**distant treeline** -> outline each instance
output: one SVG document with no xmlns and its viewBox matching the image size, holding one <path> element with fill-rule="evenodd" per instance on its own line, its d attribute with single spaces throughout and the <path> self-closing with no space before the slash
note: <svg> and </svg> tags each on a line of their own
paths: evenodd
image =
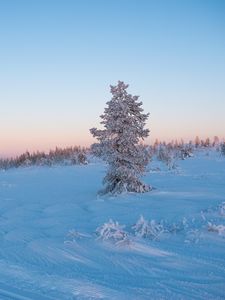
<svg viewBox="0 0 225 300">
<path fill-rule="evenodd" d="M 217 136 L 213 136 L 215 137 L 211 140 L 210 138 L 202 139 L 200 139 L 197 135 L 196 138 L 193 140 L 191 140 L 187 143 L 184 142 L 183 139 L 179 140 L 173 140 L 170 142 L 159 141 L 157 138 L 153 144 L 153 148 L 157 148 L 159 144 L 160 145 L 166 145 L 173 148 L 183 148 L 184 146 L 188 146 L 192 148 L 203 148 L 214 147 L 218 147 L 224 143 L 224 141 L 220 141 L 219 137 Z"/>
<path fill-rule="evenodd" d="M 47 153 L 37 151 L 32 153 L 28 152 L 28 151 L 14 158 L 0 159 L 0 169 L 5 169 L 22 167 L 29 166 L 50 166 L 59 164 L 68 165 L 87 164 L 87 153 L 88 149 L 77 146 L 73 147 L 61 148 L 56 147 L 55 150 L 51 150 Z"/>
<path fill-rule="evenodd" d="M 87 154 L 92 152 L 87 148 L 77 146 L 73 147 L 62 148 L 56 147 L 55 150 L 51 150 L 47 153 L 38 151 L 32 153 L 28 152 L 28 151 L 14 158 L 0 159 L 0 169 L 6 169 L 22 167 L 35 166 L 42 166 L 65 165 L 78 165 L 87 164 Z M 144 145 L 146 154 L 151 157 L 156 156 L 158 160 L 164 161 L 169 166 L 173 168 L 174 162 L 178 159 L 185 159 L 189 157 L 193 156 L 193 152 L 198 149 L 215 148 L 219 151 L 225 156 L 225 142 L 220 140 L 216 135 L 212 141 L 208 137 L 204 140 L 196 137 L 194 141 L 189 141 L 188 143 L 184 143 L 182 139 L 178 141 L 174 140 L 170 142 L 162 142 L 157 139 L 151 146 Z M 98 157 L 101 157 L 101 149 L 98 149 L 99 153 Z"/>
<path fill-rule="evenodd" d="M 175 169 L 177 165 L 177 161 L 180 159 L 184 160 L 185 159 L 193 156 L 195 151 L 206 149 L 215 149 L 223 155 L 225 155 L 225 142 L 220 140 L 216 135 L 212 141 L 207 137 L 204 141 L 197 136 L 194 141 L 190 141 L 185 144 L 183 140 L 177 141 L 177 140 L 169 142 L 170 143 L 161 142 L 157 139 L 151 147 L 150 145 L 149 151 L 151 151 L 151 157 L 155 156 L 158 160 L 163 162 L 167 165 L 169 169 Z"/>
</svg>

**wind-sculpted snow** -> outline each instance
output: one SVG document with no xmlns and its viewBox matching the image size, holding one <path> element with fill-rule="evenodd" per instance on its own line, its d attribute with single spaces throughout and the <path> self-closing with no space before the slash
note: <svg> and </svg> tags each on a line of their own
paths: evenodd
<svg viewBox="0 0 225 300">
<path fill-rule="evenodd" d="M 145 181 L 152 184 L 156 189 L 148 193 L 142 194 L 129 193 L 114 197 L 99 197 L 97 192 L 105 171 L 105 165 L 97 160 L 88 165 L 71 167 L 30 167 L 23 169 L 13 169 L 0 173 L 0 299 L 66 300 L 71 299 L 188 299 L 225 299 L 225 239 L 224 235 L 225 221 L 225 159 L 215 152 L 210 152 L 207 156 L 203 153 L 198 153 L 193 157 L 180 162 L 178 171 L 170 171 L 159 162 L 153 160 Z"/>
</svg>

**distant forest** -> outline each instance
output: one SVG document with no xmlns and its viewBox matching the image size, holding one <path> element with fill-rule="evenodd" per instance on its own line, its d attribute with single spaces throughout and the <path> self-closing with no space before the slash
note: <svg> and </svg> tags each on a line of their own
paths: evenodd
<svg viewBox="0 0 225 300">
<path fill-rule="evenodd" d="M 0 159 L 0 169 L 5 169 L 21 167 L 26 167 L 35 165 L 38 166 L 50 166 L 59 164 L 68 165 L 87 164 L 87 153 L 88 149 L 83 147 L 76 146 L 74 147 L 60 148 L 56 147 L 55 150 L 51 150 L 47 153 L 37 151 L 32 153 L 28 152 L 28 151 L 14 158 Z"/>
<path fill-rule="evenodd" d="M 88 148 L 77 146 L 70 147 L 62 148 L 56 147 L 55 149 L 48 152 L 42 152 L 38 151 L 30 153 L 29 150 L 20 155 L 13 158 L 0 159 L 0 169 L 5 170 L 12 168 L 35 166 L 42 166 L 65 165 L 82 165 L 88 163 L 88 155 L 92 154 L 91 150 Z M 174 140 L 170 142 L 163 142 L 157 139 L 155 141 L 152 145 L 145 145 L 145 147 L 151 157 L 156 156 L 158 160 L 165 161 L 169 166 L 172 161 L 179 159 L 184 159 L 192 156 L 197 149 L 201 149 L 214 148 L 222 153 L 221 154 L 225 155 L 225 144 L 224 140 L 220 141 L 216 135 L 212 141 L 208 137 L 204 140 L 196 137 L 194 141 L 189 141 L 188 143 L 184 143 L 182 139 L 178 141 Z"/>
</svg>

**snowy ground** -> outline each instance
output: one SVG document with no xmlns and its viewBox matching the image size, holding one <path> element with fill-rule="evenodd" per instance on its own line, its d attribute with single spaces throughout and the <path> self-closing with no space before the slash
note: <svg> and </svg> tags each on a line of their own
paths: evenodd
<svg viewBox="0 0 225 300">
<path fill-rule="evenodd" d="M 45 168 L 39 167 L 15 169 L 0 173 L 0 299 L 33 299 L 37 300 L 94 299 L 225 299 L 225 228 L 219 225 L 225 225 L 225 172 L 225 159 L 212 152 L 207 155 L 203 153 L 184 161 L 180 161 L 178 171 L 168 171 L 160 165 L 161 171 L 157 170 L 157 162 L 150 165 L 150 170 L 144 180 L 155 187 L 154 191 L 144 194 L 130 194 L 117 197 L 100 197 L 96 194 L 101 185 L 101 181 L 104 174 L 105 166 L 98 162 L 83 166 Z M 110 219 L 126 226 L 123 230 L 127 232 L 129 243 L 119 244 L 98 239 L 94 231 Z M 156 224 L 160 223 L 158 236 L 141 237 L 135 236 L 133 226 L 141 215 L 148 221 L 155 220 Z"/>
</svg>

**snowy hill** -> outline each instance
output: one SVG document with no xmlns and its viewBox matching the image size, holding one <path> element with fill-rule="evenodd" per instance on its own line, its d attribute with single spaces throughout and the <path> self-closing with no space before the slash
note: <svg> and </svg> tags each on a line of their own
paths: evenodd
<svg viewBox="0 0 225 300">
<path fill-rule="evenodd" d="M 192 158 L 179 162 L 179 168 L 174 171 L 169 171 L 157 161 L 151 163 L 144 181 L 157 189 L 145 194 L 127 194 L 116 197 L 101 197 L 96 194 L 101 187 L 101 181 L 105 172 L 105 165 L 97 161 L 81 166 L 51 167 L 33 167 L 14 169 L 0 172 L 0 299 L 53 299 L 57 300 L 72 299 L 225 299 L 225 160 L 216 151 L 198 153 Z"/>
</svg>

